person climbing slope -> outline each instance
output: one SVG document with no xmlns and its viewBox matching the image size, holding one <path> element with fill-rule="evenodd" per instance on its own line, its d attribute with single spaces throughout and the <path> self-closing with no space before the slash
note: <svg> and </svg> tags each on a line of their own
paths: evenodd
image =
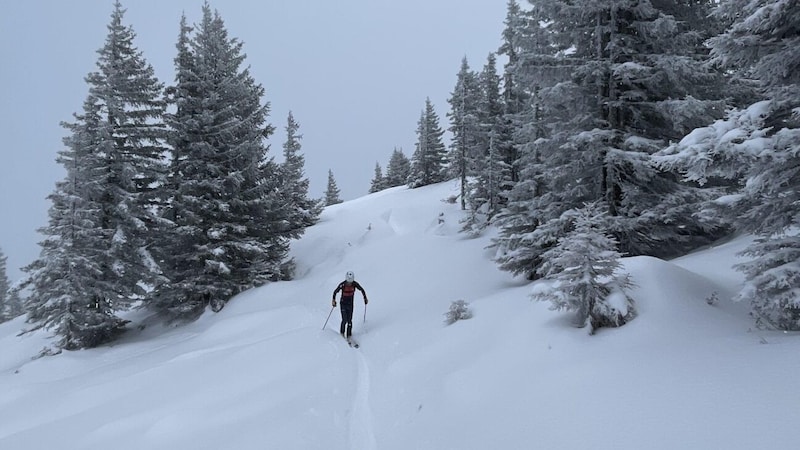
<svg viewBox="0 0 800 450">
<path fill-rule="evenodd" d="M 347 271 L 345 280 L 340 283 L 333 292 L 332 306 L 337 307 L 336 295 L 341 291 L 341 299 L 340 297 L 342 321 L 340 327 L 340 334 L 349 341 L 352 334 L 352 321 L 355 290 L 357 289 L 361 292 L 365 305 L 368 304 L 368 299 L 365 291 L 361 285 L 355 281 L 353 271 Z"/>
</svg>

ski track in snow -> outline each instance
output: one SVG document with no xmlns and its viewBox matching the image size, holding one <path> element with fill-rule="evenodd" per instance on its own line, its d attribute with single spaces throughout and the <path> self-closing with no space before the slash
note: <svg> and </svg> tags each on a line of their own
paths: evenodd
<svg viewBox="0 0 800 450">
<path fill-rule="evenodd" d="M 358 366 L 356 390 L 351 408 L 349 422 L 349 439 L 348 448 L 355 449 L 373 450 L 377 448 L 372 421 L 372 413 L 369 404 L 370 376 L 370 371 L 366 359 L 359 350 L 355 350 Z"/>
</svg>

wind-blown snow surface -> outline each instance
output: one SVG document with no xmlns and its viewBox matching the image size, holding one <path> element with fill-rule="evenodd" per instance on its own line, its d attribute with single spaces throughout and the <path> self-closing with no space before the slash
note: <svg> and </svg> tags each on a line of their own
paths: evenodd
<svg viewBox="0 0 800 450">
<path fill-rule="evenodd" d="M 298 264 L 298 278 L 242 293 L 217 314 L 209 312 L 193 324 L 165 330 L 156 326 L 134 331 L 113 346 L 30 360 L 46 344 L 46 334 L 15 336 L 24 325 L 20 318 L 0 327 L 0 449 L 403 449 L 793 449 L 798 447 L 800 344 L 797 335 L 752 330 L 746 307 L 728 301 L 742 279 L 730 268 L 747 239 L 735 240 L 672 262 L 643 257 L 625 259 L 625 267 L 633 276 L 639 316 L 623 328 L 602 330 L 594 336 L 570 326 L 570 316 L 528 299 L 532 285 L 497 270 L 486 247 L 490 238 L 468 239 L 458 233 L 459 207 L 441 200 L 456 193 L 456 185 L 445 183 L 415 190 L 395 188 L 328 208 L 320 220 L 292 249 Z M 321 329 L 330 310 L 331 292 L 347 270 L 353 270 L 370 299 L 364 324 L 364 307 L 357 293 L 354 332 L 362 348 L 352 349 L 338 336 L 339 310 L 334 311 L 325 331 Z M 475 316 L 446 327 L 443 321 L 452 300 L 467 300 Z M 715 291 L 720 300 L 715 307 L 705 302 Z"/>
</svg>

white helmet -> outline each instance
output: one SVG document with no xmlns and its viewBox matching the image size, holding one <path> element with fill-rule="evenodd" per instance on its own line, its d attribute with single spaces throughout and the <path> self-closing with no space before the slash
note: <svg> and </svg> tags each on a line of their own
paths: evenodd
<svg viewBox="0 0 800 450">
<path fill-rule="evenodd" d="M 346 280 L 348 283 L 352 283 L 354 280 L 354 274 L 352 271 L 348 271 L 346 274 Z"/>
</svg>

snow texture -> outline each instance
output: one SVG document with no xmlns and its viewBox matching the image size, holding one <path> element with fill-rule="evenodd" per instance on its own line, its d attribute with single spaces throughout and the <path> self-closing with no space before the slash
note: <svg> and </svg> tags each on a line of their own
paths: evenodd
<svg viewBox="0 0 800 450">
<path fill-rule="evenodd" d="M 42 331 L 20 336 L 21 317 L 0 326 L 0 448 L 17 450 L 50 448 L 139 450 L 144 449 L 488 449 L 796 449 L 796 423 L 800 422 L 800 394 L 795 386 L 800 367 L 800 342 L 795 334 L 752 330 L 747 305 L 731 302 L 743 280 L 731 267 L 751 239 L 740 238 L 670 262 L 643 256 L 621 260 L 636 286 L 629 293 L 637 304 L 638 316 L 621 329 L 601 329 L 593 337 L 570 325 L 571 314 L 550 311 L 547 304 L 528 300 L 534 285 L 498 270 L 485 249 L 492 234 L 470 240 L 459 234 L 460 206 L 440 201 L 458 192 L 458 185 L 448 182 L 412 190 L 400 186 L 326 208 L 316 225 L 291 247 L 298 275 L 294 281 L 278 282 L 240 294 L 218 313 L 207 312 L 196 321 L 180 328 L 135 328 L 114 345 L 31 360 L 49 340 Z M 330 294 L 348 269 L 353 271 L 370 298 L 367 314 L 357 295 L 353 331 L 362 348 L 351 349 L 337 333 L 338 310 L 325 330 L 320 330 L 330 309 Z M 446 327 L 441 314 L 457 299 L 468 301 L 475 317 Z M 714 294 L 720 300 L 712 307 L 705 300 Z M 134 323 L 146 324 L 146 318 L 130 316 Z"/>
</svg>

